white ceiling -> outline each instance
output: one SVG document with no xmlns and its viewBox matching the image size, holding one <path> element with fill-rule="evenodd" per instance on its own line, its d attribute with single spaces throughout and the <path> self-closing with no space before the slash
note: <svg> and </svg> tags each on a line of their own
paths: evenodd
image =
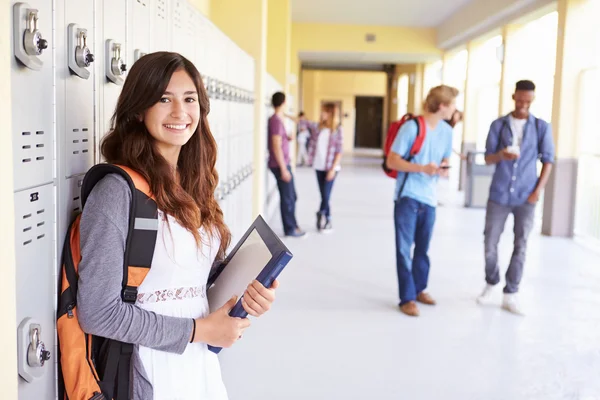
<svg viewBox="0 0 600 400">
<path fill-rule="evenodd" d="M 292 18 L 293 22 L 370 25 L 420 27 L 436 27 L 455 12 L 473 0 L 292 0 Z"/>
</svg>

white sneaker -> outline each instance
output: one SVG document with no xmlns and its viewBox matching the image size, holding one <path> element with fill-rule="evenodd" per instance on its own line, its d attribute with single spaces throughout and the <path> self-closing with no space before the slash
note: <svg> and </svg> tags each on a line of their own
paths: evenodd
<svg viewBox="0 0 600 400">
<path fill-rule="evenodd" d="M 487 304 L 490 302 L 494 286 L 495 285 L 486 284 L 486 285 L 482 293 L 477 299 L 477 303 L 482 304 L 480 305 Z"/>
<path fill-rule="evenodd" d="M 519 306 L 517 296 L 516 294 L 506 294 L 505 293 L 504 298 L 502 305 L 502 309 L 503 309 L 514 314 L 523 316 L 524 314 L 522 310 Z"/>
</svg>

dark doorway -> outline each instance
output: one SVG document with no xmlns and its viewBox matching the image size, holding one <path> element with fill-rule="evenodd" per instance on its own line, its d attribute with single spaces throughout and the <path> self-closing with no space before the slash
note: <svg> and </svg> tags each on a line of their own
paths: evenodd
<svg viewBox="0 0 600 400">
<path fill-rule="evenodd" d="M 384 97 L 375 97 L 357 96 L 355 102 L 356 115 L 355 132 L 355 148 L 369 148 L 382 149 L 382 129 L 383 117 Z"/>
</svg>

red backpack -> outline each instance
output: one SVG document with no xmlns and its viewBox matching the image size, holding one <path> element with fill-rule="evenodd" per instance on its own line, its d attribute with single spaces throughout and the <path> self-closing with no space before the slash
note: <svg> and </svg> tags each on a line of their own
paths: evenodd
<svg viewBox="0 0 600 400">
<path fill-rule="evenodd" d="M 397 177 L 398 171 L 387 168 L 387 158 L 393 144 L 400 129 L 406 121 L 414 120 L 417 124 L 417 135 L 409 153 L 403 157 L 406 161 L 411 161 L 413 157 L 417 155 L 421 149 L 421 148 L 426 136 L 426 125 L 423 116 L 414 116 L 407 112 L 400 120 L 393 122 L 390 126 L 388 131 L 384 149 L 384 158 L 382 167 L 387 176 L 396 179 Z"/>
</svg>

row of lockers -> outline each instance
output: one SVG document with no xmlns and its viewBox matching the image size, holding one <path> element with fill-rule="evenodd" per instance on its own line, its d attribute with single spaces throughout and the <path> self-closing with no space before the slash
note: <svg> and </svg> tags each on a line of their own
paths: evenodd
<svg viewBox="0 0 600 400">
<path fill-rule="evenodd" d="M 129 67 L 140 57 L 150 52 L 168 50 L 180 53 L 195 63 L 202 75 L 211 99 L 210 125 L 219 147 L 217 166 L 221 181 L 216 195 L 220 200 L 227 222 L 235 237 L 239 237 L 252 220 L 252 182 L 254 98 L 254 61 L 185 0 L 29 0 L 28 3 L 10 1 L 13 17 L 11 32 L 14 50 L 11 75 L 15 213 L 17 278 L 17 323 L 19 327 L 19 399 L 54 399 L 56 386 L 55 310 L 57 287 L 57 273 L 64 235 L 72 216 L 81 209 L 80 189 L 85 172 L 100 160 L 99 149 L 100 140 L 109 129 L 110 120 Z M 42 367 L 28 363 L 27 354 L 32 324 L 39 324 L 40 337 L 54 357 Z"/>
</svg>

